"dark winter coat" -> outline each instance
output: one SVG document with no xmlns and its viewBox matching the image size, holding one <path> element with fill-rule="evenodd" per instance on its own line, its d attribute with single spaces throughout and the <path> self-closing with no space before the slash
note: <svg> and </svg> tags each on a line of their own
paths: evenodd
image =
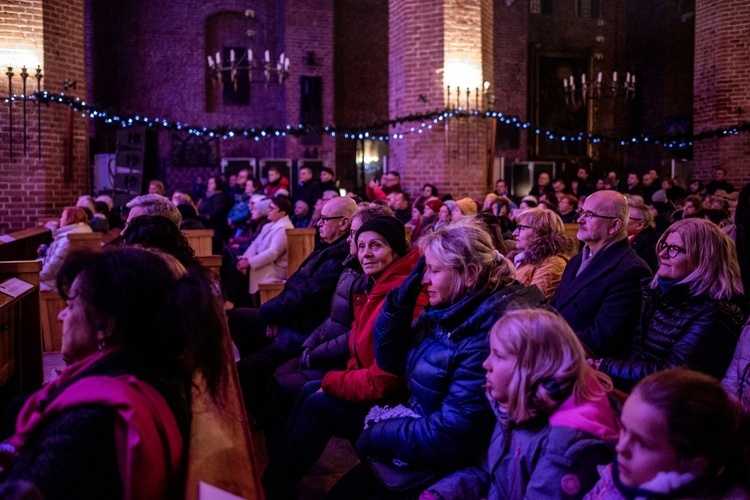
<svg viewBox="0 0 750 500">
<path fill-rule="evenodd" d="M 653 275 L 647 265 L 630 246 L 626 238 L 601 249 L 593 258 L 593 261 L 576 277 L 582 261 L 583 251 L 572 258 L 566 267 L 560 282 L 550 303 L 566 320 L 576 333 L 592 357 L 599 358 L 607 356 L 624 356 L 628 353 L 633 333 L 637 327 L 641 302 L 640 291 L 640 280 Z"/>
<path fill-rule="evenodd" d="M 397 305 L 391 293 L 379 319 L 375 334 L 378 361 L 390 367 L 404 359 L 404 355 L 398 352 L 402 342 L 388 342 L 388 336 L 409 337 L 415 343 L 408 353 L 405 373 L 410 394 L 409 406 L 419 418 L 395 418 L 374 424 L 362 434 L 357 446 L 358 453 L 403 461 L 411 465 L 428 467 L 447 472 L 470 463 L 486 448 L 495 420 L 484 391 L 485 372 L 481 365 L 489 354 L 488 332 L 510 304 L 517 303 L 538 306 L 544 303 L 544 297 L 536 287 L 524 287 L 516 281 L 494 292 L 477 292 L 446 308 L 427 307 L 414 322 L 412 329 L 407 327 L 412 308 Z M 391 325 L 388 332 L 383 331 L 386 325 Z"/>
<path fill-rule="evenodd" d="M 307 336 L 329 316 L 330 304 L 340 276 L 344 269 L 343 263 L 350 251 L 346 236 L 342 237 L 330 244 L 323 243 L 305 259 L 296 272 L 286 281 L 280 294 L 261 305 L 260 312 L 261 319 L 268 325 L 284 326 Z"/>
<path fill-rule="evenodd" d="M 712 299 L 706 294 L 691 297 L 688 284 L 678 284 L 663 293 L 659 287 L 650 289 L 649 280 L 644 280 L 642 289 L 643 299 L 640 327 L 633 341 L 630 355 L 621 359 L 604 358 L 599 369 L 608 374 L 618 388 L 628 391 L 641 379 L 655 372 L 674 367 L 685 367 L 706 373 L 718 379 L 723 377 L 732 359 L 744 318 L 743 310 L 733 301 Z"/>
</svg>

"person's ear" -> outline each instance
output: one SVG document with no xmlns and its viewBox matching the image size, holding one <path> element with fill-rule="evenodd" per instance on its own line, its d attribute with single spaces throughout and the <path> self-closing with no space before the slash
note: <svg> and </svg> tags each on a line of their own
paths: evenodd
<svg viewBox="0 0 750 500">
<path fill-rule="evenodd" d="M 109 345 L 115 329 L 115 321 L 114 319 L 101 316 L 95 320 L 95 327 L 97 344 L 102 346 Z"/>
<path fill-rule="evenodd" d="M 475 263 L 471 263 L 467 265 L 467 282 L 465 285 L 468 289 L 473 289 L 478 280 L 479 274 L 479 267 Z"/>
</svg>

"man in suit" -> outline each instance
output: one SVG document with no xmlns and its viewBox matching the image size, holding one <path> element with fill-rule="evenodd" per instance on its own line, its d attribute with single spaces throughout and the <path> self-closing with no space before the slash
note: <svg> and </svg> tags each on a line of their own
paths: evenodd
<svg viewBox="0 0 750 500">
<path fill-rule="evenodd" d="M 649 266 L 652 272 L 655 272 L 658 265 L 658 260 L 657 253 L 655 249 L 659 236 L 654 227 L 655 226 L 653 216 L 646 205 L 631 198 L 628 202 L 630 212 L 626 230 L 627 228 L 628 239 L 633 249 Z"/>
<path fill-rule="evenodd" d="M 627 199 L 617 191 L 598 191 L 587 198 L 577 222 L 579 226 L 577 236 L 585 245 L 582 251 L 568 263 L 551 303 L 569 323 L 593 358 L 624 356 L 628 354 L 631 341 L 640 317 L 641 293 L 640 280 L 652 276 L 648 266 L 629 245 L 626 229 L 629 214 Z"/>
</svg>

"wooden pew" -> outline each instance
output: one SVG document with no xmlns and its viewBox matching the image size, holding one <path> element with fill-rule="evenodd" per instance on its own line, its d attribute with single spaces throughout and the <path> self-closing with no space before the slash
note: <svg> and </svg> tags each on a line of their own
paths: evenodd
<svg viewBox="0 0 750 500">
<path fill-rule="evenodd" d="M 208 256 L 212 255 L 212 241 L 214 234 L 213 229 L 193 229 L 189 230 L 183 230 L 182 232 L 195 252 L 196 256 Z"/>
<path fill-rule="evenodd" d="M 39 330 L 39 274 L 42 264 L 38 261 L 11 261 L 9 262 L 0 262 L 0 404 L 3 408 L 10 400 L 24 392 L 38 387 L 42 382 L 42 360 Z M 16 279 L 31 285 L 28 290 L 18 293 L 9 290 Z"/>
<path fill-rule="evenodd" d="M 38 226 L 3 235 L 0 235 L 0 261 L 12 261 L 35 260 L 37 257 L 37 249 L 40 245 L 48 243 L 52 238 L 52 234 L 49 228 Z"/>
<path fill-rule="evenodd" d="M 121 228 L 111 228 L 108 232 L 102 235 L 102 247 L 110 244 L 116 240 L 121 236 Z"/>
<path fill-rule="evenodd" d="M 210 272 L 214 274 L 217 280 L 219 279 L 220 275 L 220 271 L 222 263 L 222 255 L 204 255 L 202 256 L 196 256 L 196 257 L 203 267 L 207 268 Z"/>
<path fill-rule="evenodd" d="M 314 249 L 315 245 L 315 239 L 317 232 L 317 228 L 294 228 L 286 230 L 287 240 L 287 278 L 298 270 L 301 264 Z M 280 282 L 264 283 L 259 284 L 260 302 L 262 304 L 280 294 L 283 289 L 284 283 Z"/>
<path fill-rule="evenodd" d="M 574 239 L 575 240 L 577 240 L 578 224 L 576 223 L 565 223 L 564 226 L 564 234 Z"/>
<path fill-rule="evenodd" d="M 40 304 L 39 305 L 42 339 L 42 348 L 45 353 L 50 352 L 56 352 L 61 350 L 62 336 L 62 326 L 58 319 L 59 314 L 65 306 L 65 302 L 61 296 L 55 291 L 42 291 L 39 295 Z M 95 251 L 101 249 L 102 243 L 102 233 L 95 232 L 91 233 L 79 233 L 67 235 L 70 242 L 70 251 L 86 249 Z"/>
<path fill-rule="evenodd" d="M 188 452 L 187 477 L 185 495 L 186 500 L 199 500 L 199 482 L 204 482 L 246 499 L 263 500 L 264 494 L 260 480 L 259 460 L 254 448 L 233 356 L 227 327 L 222 333 L 224 340 L 229 366 L 229 378 L 226 389 L 227 399 L 225 407 L 218 409 L 204 389 L 205 385 L 200 376 L 196 376 L 192 396 L 192 417 Z"/>
</svg>

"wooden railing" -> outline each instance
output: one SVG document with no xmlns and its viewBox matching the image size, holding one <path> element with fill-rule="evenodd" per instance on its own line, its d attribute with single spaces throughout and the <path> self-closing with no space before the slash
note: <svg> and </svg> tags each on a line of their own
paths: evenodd
<svg viewBox="0 0 750 500">
<path fill-rule="evenodd" d="M 13 397 L 42 385 L 42 366 L 39 317 L 39 273 L 41 269 L 41 263 L 37 261 L 0 262 L 0 404 L 8 403 Z"/>
<path fill-rule="evenodd" d="M 315 228 L 294 228 L 286 230 L 287 240 L 287 278 L 297 271 L 302 263 L 313 251 L 315 247 L 315 239 L 317 231 Z M 261 304 L 280 294 L 283 289 L 284 282 L 273 282 L 259 284 L 260 300 Z"/>
<path fill-rule="evenodd" d="M 0 235 L 0 261 L 12 261 L 35 260 L 37 257 L 37 250 L 40 245 L 48 243 L 52 238 L 51 230 L 46 227 L 38 226 L 3 235 Z"/>
<path fill-rule="evenodd" d="M 214 229 L 194 229 L 190 230 L 183 230 L 182 232 L 195 252 L 196 256 L 203 256 L 212 255 L 212 241 L 214 233 Z"/>
</svg>

